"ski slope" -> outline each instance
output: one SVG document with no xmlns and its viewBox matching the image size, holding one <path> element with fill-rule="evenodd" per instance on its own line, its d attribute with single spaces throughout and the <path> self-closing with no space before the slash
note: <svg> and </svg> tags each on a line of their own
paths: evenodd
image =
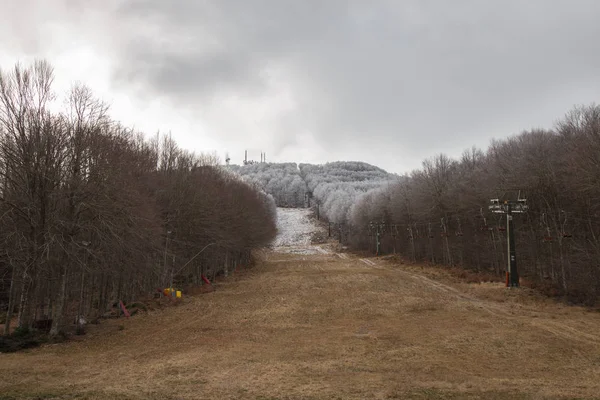
<svg viewBox="0 0 600 400">
<path fill-rule="evenodd" d="M 321 228 L 314 224 L 310 217 L 310 209 L 288 208 L 277 208 L 277 222 L 278 234 L 274 243 L 274 251 L 282 253 L 307 254 L 315 254 L 330 253 L 320 246 L 311 244 L 311 239 L 314 233 L 318 232 Z"/>
</svg>

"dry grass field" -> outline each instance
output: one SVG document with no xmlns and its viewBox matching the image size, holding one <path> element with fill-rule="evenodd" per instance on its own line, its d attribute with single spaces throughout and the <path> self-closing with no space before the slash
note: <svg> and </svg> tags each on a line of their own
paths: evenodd
<svg viewBox="0 0 600 400">
<path fill-rule="evenodd" d="M 499 284 L 466 284 L 455 281 L 439 270 L 402 265 L 385 259 L 363 260 L 349 254 L 298 255 L 272 252 L 251 270 L 240 271 L 217 285 L 214 292 L 186 298 L 181 306 L 155 311 L 124 320 L 107 321 L 76 340 L 13 354 L 0 354 L 0 399 L 26 398 L 37 399 L 445 399 L 527 399 L 600 398 L 600 313 L 541 299 L 528 290 L 507 290 Z"/>
</svg>

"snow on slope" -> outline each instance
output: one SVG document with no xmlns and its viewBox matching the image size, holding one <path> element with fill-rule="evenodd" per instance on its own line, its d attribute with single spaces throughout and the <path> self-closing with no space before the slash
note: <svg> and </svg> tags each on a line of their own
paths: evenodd
<svg viewBox="0 0 600 400">
<path fill-rule="evenodd" d="M 312 234 L 321 229 L 312 222 L 309 217 L 310 209 L 284 208 L 277 208 L 277 222 L 278 234 L 274 243 L 274 248 L 275 252 L 302 254 L 311 254 L 328 253 L 328 251 L 316 245 L 311 245 L 311 240 Z"/>
</svg>

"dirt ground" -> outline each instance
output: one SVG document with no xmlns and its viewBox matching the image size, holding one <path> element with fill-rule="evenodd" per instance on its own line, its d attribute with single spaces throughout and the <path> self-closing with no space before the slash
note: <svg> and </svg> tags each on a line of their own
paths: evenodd
<svg viewBox="0 0 600 400">
<path fill-rule="evenodd" d="M 345 253 L 307 255 L 272 253 L 251 270 L 239 271 L 218 285 L 214 292 L 184 299 L 183 305 L 122 320 L 107 321 L 78 340 L 13 354 L 0 354 L 0 399 L 22 398 L 171 399 L 505 399 L 596 398 L 600 395 L 600 313 L 563 305 L 539 297 L 527 290 L 507 290 L 499 284 L 464 284 L 452 279 L 440 270 L 402 265 L 386 259 L 364 259 Z"/>
</svg>

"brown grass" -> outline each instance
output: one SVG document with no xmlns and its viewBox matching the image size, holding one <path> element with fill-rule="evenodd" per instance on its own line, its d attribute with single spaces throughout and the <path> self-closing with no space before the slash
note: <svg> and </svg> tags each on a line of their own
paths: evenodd
<svg viewBox="0 0 600 400">
<path fill-rule="evenodd" d="M 600 391 L 600 314 L 541 300 L 530 290 L 505 290 L 500 283 L 465 284 L 438 273 L 376 259 L 377 267 L 371 267 L 354 258 L 345 260 L 333 255 L 304 256 L 267 253 L 254 269 L 240 271 L 215 285 L 215 292 L 185 298 L 181 306 L 151 311 L 127 320 L 106 321 L 75 341 L 48 346 L 16 354 L 0 354 L 0 399 L 18 398 L 165 399 L 505 399 L 594 398 Z"/>
</svg>

